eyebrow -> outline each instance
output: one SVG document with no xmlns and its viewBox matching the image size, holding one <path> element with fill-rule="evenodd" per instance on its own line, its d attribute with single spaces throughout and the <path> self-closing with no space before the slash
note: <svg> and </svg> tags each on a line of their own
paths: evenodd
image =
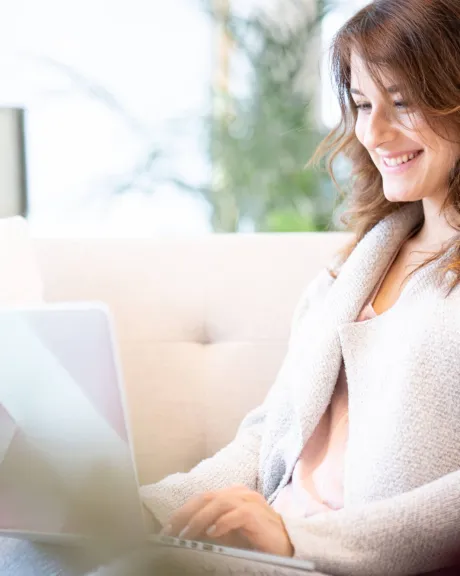
<svg viewBox="0 0 460 576">
<path fill-rule="evenodd" d="M 387 87 L 387 91 L 390 93 L 395 93 L 399 92 L 399 88 L 397 85 L 394 85 Z M 364 94 L 357 89 L 353 88 L 351 88 L 350 91 L 350 93 L 362 96 L 366 96 Z"/>
</svg>

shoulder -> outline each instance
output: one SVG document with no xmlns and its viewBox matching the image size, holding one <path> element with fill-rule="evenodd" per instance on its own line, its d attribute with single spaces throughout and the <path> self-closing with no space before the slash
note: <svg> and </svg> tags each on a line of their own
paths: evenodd
<svg viewBox="0 0 460 576">
<path fill-rule="evenodd" d="M 356 237 L 353 235 L 352 239 L 347 242 L 344 246 L 325 262 L 323 266 L 306 282 L 302 291 L 293 315 L 291 328 L 296 325 L 307 316 L 307 312 L 314 308 L 319 307 L 319 304 L 323 302 L 333 284 L 336 282 L 341 270 L 347 259 L 356 246 Z"/>
<path fill-rule="evenodd" d="M 330 265 L 331 267 L 332 261 L 319 270 L 311 280 L 307 282 L 296 305 L 293 318 L 293 324 L 298 324 L 309 310 L 317 305 L 324 300 L 329 290 L 336 280 L 336 278 L 331 272 Z"/>
<path fill-rule="evenodd" d="M 346 240 L 342 246 L 329 260 L 325 268 L 333 279 L 337 278 L 348 259 L 353 253 L 359 244 L 359 239 L 355 233 L 346 233 Z"/>
</svg>

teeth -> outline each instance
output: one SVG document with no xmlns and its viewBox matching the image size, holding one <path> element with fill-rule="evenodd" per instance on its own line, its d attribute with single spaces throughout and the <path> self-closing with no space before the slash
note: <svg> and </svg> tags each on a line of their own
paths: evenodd
<svg viewBox="0 0 460 576">
<path fill-rule="evenodd" d="M 406 154 L 402 156 L 388 159 L 383 159 L 384 163 L 388 166 L 397 166 L 406 163 L 414 158 L 418 153 L 412 153 L 408 155 Z"/>
</svg>

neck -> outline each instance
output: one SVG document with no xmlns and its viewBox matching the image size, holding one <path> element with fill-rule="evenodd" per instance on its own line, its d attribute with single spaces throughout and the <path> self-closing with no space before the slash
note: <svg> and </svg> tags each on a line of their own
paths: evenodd
<svg viewBox="0 0 460 576">
<path fill-rule="evenodd" d="M 448 212 L 448 219 L 446 214 L 440 211 L 442 203 L 432 198 L 423 198 L 424 222 L 419 232 L 413 238 L 419 246 L 427 249 L 438 250 L 456 235 L 460 233 L 460 231 L 453 226 L 460 228 L 460 215 L 452 211 Z"/>
</svg>

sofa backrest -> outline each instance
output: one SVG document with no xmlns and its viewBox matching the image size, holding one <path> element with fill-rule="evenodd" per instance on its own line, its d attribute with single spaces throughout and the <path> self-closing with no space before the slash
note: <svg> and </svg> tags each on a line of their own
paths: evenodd
<svg viewBox="0 0 460 576">
<path fill-rule="evenodd" d="M 98 300 L 106 302 L 112 310 L 121 357 L 140 483 L 150 483 L 170 473 L 187 470 L 202 459 L 214 453 L 232 439 L 241 420 L 248 411 L 262 401 L 275 378 L 285 353 L 292 313 L 302 290 L 318 271 L 349 238 L 347 233 L 292 233 L 273 234 L 216 235 L 174 239 L 96 239 L 92 240 L 36 239 L 35 244 L 47 301 Z"/>
</svg>

